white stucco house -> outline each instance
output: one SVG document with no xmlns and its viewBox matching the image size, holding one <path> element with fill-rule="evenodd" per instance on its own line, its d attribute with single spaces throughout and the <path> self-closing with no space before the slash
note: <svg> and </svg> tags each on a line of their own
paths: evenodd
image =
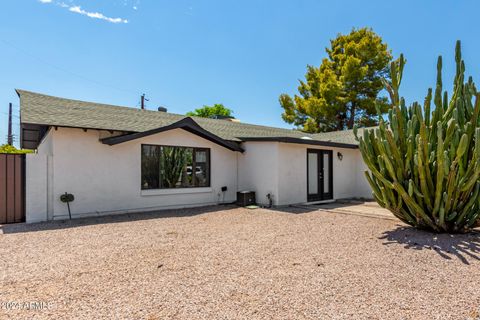
<svg viewBox="0 0 480 320">
<path fill-rule="evenodd" d="M 254 125 L 226 120 L 191 117 L 164 112 L 108 105 L 60 98 L 17 89 L 20 98 L 21 128 L 21 144 L 23 148 L 35 149 L 37 153 L 26 155 L 26 221 L 33 222 L 69 218 L 66 204 L 60 201 L 60 196 L 66 192 L 75 195 L 75 200 L 71 204 L 71 215 L 77 217 L 229 203 L 236 201 L 237 191 L 255 191 L 258 204 L 279 206 L 326 201 L 344 198 L 371 198 L 371 191 L 364 176 L 365 167 L 352 131 L 345 131 L 316 134 L 308 134 L 293 130 Z"/>
</svg>

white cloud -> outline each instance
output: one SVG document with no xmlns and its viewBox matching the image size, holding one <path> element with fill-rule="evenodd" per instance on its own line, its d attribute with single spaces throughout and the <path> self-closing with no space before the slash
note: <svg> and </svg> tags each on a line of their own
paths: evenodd
<svg viewBox="0 0 480 320">
<path fill-rule="evenodd" d="M 94 19 L 99 19 L 107 21 L 113 23 L 128 23 L 128 20 L 120 18 L 114 18 L 108 17 L 98 12 L 89 12 L 84 10 L 79 6 L 71 6 L 70 8 L 69 6 L 69 11 L 83 15 L 87 16 Z"/>
<path fill-rule="evenodd" d="M 40 2 L 46 4 L 52 3 L 63 8 L 67 9 L 71 12 L 86 16 L 94 19 L 98 19 L 117 24 L 118 23 L 127 23 L 130 22 L 126 19 L 109 17 L 99 12 L 90 12 L 82 9 L 80 6 L 76 5 L 70 5 L 66 4 L 68 3 L 51 0 L 37 0 Z"/>
<path fill-rule="evenodd" d="M 134 0 L 133 3 L 133 7 L 131 7 L 135 10 L 138 10 L 140 4 L 140 0 Z"/>
</svg>

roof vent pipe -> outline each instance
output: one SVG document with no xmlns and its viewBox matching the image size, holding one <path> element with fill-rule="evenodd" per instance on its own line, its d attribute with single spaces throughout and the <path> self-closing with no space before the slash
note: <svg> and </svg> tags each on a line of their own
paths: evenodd
<svg viewBox="0 0 480 320">
<path fill-rule="evenodd" d="M 167 108 L 166 107 L 160 106 L 159 108 L 158 106 L 158 111 L 161 112 L 167 112 Z"/>
</svg>

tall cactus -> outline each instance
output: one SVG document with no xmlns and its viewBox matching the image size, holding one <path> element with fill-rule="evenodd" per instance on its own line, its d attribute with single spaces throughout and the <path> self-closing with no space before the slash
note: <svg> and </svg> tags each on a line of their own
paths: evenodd
<svg viewBox="0 0 480 320">
<path fill-rule="evenodd" d="M 460 41 L 457 41 L 455 54 L 456 72 L 452 97 L 449 99 L 446 90 L 442 95 L 442 58 L 438 57 L 437 70 L 437 81 L 434 93 L 429 89 L 422 108 L 420 104 L 415 102 L 407 108 L 404 99 L 398 94 L 405 62 L 403 55 L 391 64 L 390 69 L 391 81 L 383 81 L 390 96 L 391 108 L 388 113 L 388 121 L 379 114 L 380 121 L 377 128 L 363 130 L 363 136 L 359 137 L 357 128 L 353 128 L 364 160 L 369 170 L 364 173 L 372 189 L 374 198 L 383 207 L 388 209 L 398 218 L 406 223 L 419 228 L 432 230 L 436 232 L 466 232 L 480 222 L 480 123 L 479 119 L 480 97 L 471 77 L 465 82 L 465 66 L 461 56 Z M 430 112 L 432 97 L 434 106 Z M 475 96 L 475 103 L 471 102 Z"/>
</svg>

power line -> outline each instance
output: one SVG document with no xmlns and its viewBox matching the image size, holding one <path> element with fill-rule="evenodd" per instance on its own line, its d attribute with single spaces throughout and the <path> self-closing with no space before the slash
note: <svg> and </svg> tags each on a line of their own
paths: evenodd
<svg viewBox="0 0 480 320">
<path fill-rule="evenodd" d="M 133 94 L 138 97 L 139 92 L 124 88 L 121 88 L 117 86 L 105 83 L 92 79 L 71 71 L 57 65 L 53 64 L 48 61 L 33 54 L 15 45 L 10 42 L 0 38 L 0 42 L 20 52 L 25 55 L 30 57 L 50 67 L 71 75 L 88 82 L 94 83 L 94 84 L 110 88 L 122 92 Z M 150 99 L 146 101 L 149 101 L 160 106 L 160 104 Z M 140 106 L 137 102 L 136 107 Z M 19 107 L 17 104 L 13 106 Z M 144 108 L 146 107 L 144 103 Z"/>
<path fill-rule="evenodd" d="M 9 103 L 9 112 L 0 111 L 0 114 L 7 115 L 8 117 L 12 117 L 18 119 L 20 119 L 20 109 L 19 105 L 13 104 L 14 103 Z"/>
<path fill-rule="evenodd" d="M 12 117 L 19 119 L 20 119 L 20 116 L 18 115 L 12 114 Z M 8 116 L 8 112 L 0 112 L 0 113 Z"/>
<path fill-rule="evenodd" d="M 18 119 L 20 119 L 20 113 L 18 112 L 13 111 L 12 113 L 12 117 Z M 10 114 L 7 112 L 0 111 L 0 114 L 3 115 L 7 116 Z"/>
<path fill-rule="evenodd" d="M 131 90 L 119 87 L 94 80 L 61 67 L 60 67 L 32 54 L 29 52 L 20 48 L 13 44 L 5 40 L 0 39 L 0 43 L 1 42 L 10 47 L 44 64 L 63 72 L 79 78 L 102 86 L 109 87 L 116 90 L 124 92 L 132 93 L 133 94 L 138 95 L 138 92 Z"/>
</svg>

